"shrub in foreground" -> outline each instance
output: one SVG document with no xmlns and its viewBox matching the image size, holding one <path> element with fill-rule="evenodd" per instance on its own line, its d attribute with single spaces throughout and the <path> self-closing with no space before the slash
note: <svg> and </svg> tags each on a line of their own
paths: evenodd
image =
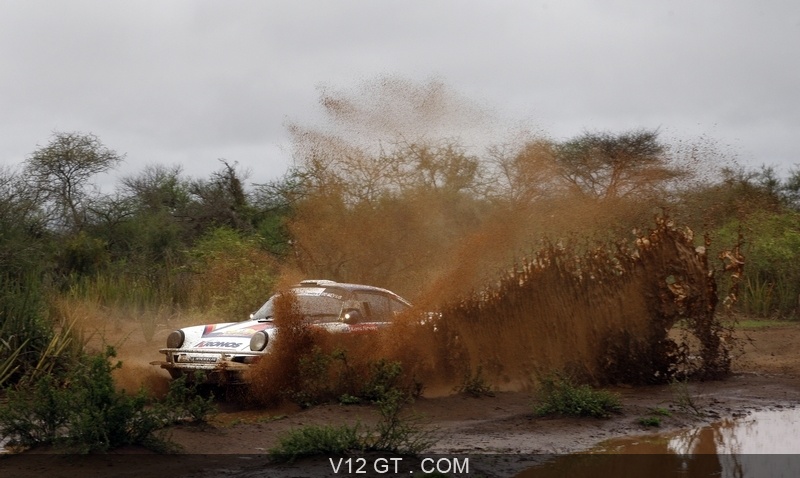
<svg viewBox="0 0 800 478">
<path fill-rule="evenodd" d="M 560 376 L 550 376 L 542 380 L 539 396 L 539 404 L 534 408 L 534 412 L 537 416 L 554 415 L 585 417 L 608 418 L 610 414 L 622 411 L 619 395 L 603 390 L 596 390 L 587 385 L 576 385 L 571 378 Z"/>
<path fill-rule="evenodd" d="M 162 451 L 170 448 L 170 443 L 157 435 L 156 431 L 188 416 L 196 420 L 203 420 L 210 411 L 210 399 L 199 398 L 183 390 L 178 394 L 178 384 L 172 387 L 166 399 L 162 403 L 151 404 L 144 389 L 132 397 L 115 388 L 112 375 L 113 370 L 121 367 L 121 362 L 112 362 L 116 352 L 109 346 L 104 354 L 84 355 L 71 370 L 60 375 L 46 375 L 7 392 L 7 401 L 0 406 L 0 438 L 10 438 L 11 443 L 23 446 L 52 445 L 78 452 L 103 452 L 126 445 L 139 445 Z"/>
<path fill-rule="evenodd" d="M 351 452 L 363 450 L 360 428 L 357 424 L 353 426 L 349 425 L 334 426 L 322 425 L 311 425 L 293 430 L 280 437 L 277 445 L 270 451 L 275 461 L 293 461 L 297 458 L 318 455 L 345 455 Z"/>
<path fill-rule="evenodd" d="M 649 416 L 647 417 L 641 417 L 638 419 L 638 423 L 643 426 L 648 427 L 661 427 L 661 417 Z"/>
<path fill-rule="evenodd" d="M 434 442 L 430 432 L 422 429 L 416 416 L 402 417 L 401 409 L 411 400 L 410 396 L 394 388 L 385 394 L 381 400 L 376 402 L 381 418 L 373 428 L 365 427 L 358 423 L 354 425 L 328 426 L 312 425 L 293 430 L 280 437 L 278 443 L 270 452 L 275 461 L 293 461 L 298 458 L 319 455 L 345 455 L 356 452 L 385 452 L 404 455 L 414 455 L 430 447 Z"/>
<path fill-rule="evenodd" d="M 484 377 L 482 367 L 480 365 L 474 375 L 469 373 L 465 374 L 461 384 L 454 388 L 455 392 L 471 396 L 477 398 L 484 396 L 492 397 L 495 395 L 491 385 Z"/>
</svg>

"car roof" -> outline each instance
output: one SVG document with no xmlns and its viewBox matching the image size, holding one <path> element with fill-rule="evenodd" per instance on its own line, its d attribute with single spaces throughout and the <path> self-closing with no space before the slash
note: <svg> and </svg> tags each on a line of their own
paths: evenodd
<svg viewBox="0 0 800 478">
<path fill-rule="evenodd" d="M 404 302 L 408 303 L 408 301 L 399 296 L 395 293 L 387 289 L 374 286 L 350 283 L 344 283 L 323 279 L 307 279 L 309 280 L 304 280 L 292 287 L 336 287 L 350 291 L 368 291 L 385 293 L 397 298 Z"/>
</svg>

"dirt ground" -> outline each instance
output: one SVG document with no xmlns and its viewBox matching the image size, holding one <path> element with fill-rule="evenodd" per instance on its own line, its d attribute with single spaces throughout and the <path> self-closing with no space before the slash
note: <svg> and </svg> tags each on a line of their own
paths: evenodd
<svg viewBox="0 0 800 478">
<path fill-rule="evenodd" d="M 472 476 L 511 476 L 528 466 L 536 454 L 561 454 L 585 451 L 607 439 L 654 432 L 637 422 L 655 407 L 672 410 L 671 416 L 664 417 L 658 432 L 691 427 L 723 418 L 745 415 L 750 411 L 798 406 L 800 398 L 800 324 L 786 324 L 737 332 L 741 350 L 734 359 L 734 375 L 725 380 L 689 384 L 688 390 L 670 386 L 615 388 L 622 398 L 623 412 L 608 419 L 536 418 L 532 414 L 533 396 L 528 392 L 503 392 L 478 398 L 459 395 L 425 396 L 415 401 L 408 410 L 420 419 L 419 424 L 434 432 L 437 442 L 428 452 L 437 454 L 487 454 L 504 458 L 487 469 L 471 469 Z M 289 430 L 311 424 L 373 423 L 377 419 L 375 409 L 367 406 L 326 405 L 304 410 L 289 408 L 278 410 L 245 410 L 223 403 L 209 427 L 179 426 L 169 430 L 170 439 L 182 448 L 182 454 L 168 456 L 147 454 L 142 450 L 121 450 L 112 454 L 87 458 L 51 455 L 31 458 L 31 454 L 0 457 L 0 476 L 81 476 L 88 478 L 99 476 L 220 476 L 239 477 L 272 476 L 334 476 L 327 460 L 281 467 L 267 462 L 266 452 L 276 444 L 277 437 Z M 686 392 L 705 414 L 698 416 L 678 406 Z"/>
</svg>

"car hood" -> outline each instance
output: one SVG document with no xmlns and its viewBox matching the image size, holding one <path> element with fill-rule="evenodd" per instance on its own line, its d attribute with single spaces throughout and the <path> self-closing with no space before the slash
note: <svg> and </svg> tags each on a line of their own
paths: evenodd
<svg viewBox="0 0 800 478">
<path fill-rule="evenodd" d="M 182 348 L 231 351 L 244 350 L 249 350 L 250 340 L 256 332 L 264 331 L 272 338 L 275 331 L 275 324 L 270 321 L 251 320 L 247 321 L 230 323 L 210 324 L 184 328 L 185 340 Z"/>
</svg>

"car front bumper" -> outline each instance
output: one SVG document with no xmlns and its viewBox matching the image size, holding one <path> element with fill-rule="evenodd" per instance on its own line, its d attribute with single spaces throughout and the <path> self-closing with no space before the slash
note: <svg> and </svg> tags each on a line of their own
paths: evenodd
<svg viewBox="0 0 800 478">
<path fill-rule="evenodd" d="M 165 355 L 165 361 L 152 361 L 150 365 L 157 365 L 170 372 L 171 377 L 175 378 L 185 375 L 190 377 L 196 372 L 205 373 L 205 382 L 219 383 L 226 382 L 233 383 L 244 382 L 244 374 L 257 359 L 262 356 L 264 352 L 238 351 L 225 351 L 201 349 L 173 348 L 167 348 L 158 350 Z"/>
</svg>

